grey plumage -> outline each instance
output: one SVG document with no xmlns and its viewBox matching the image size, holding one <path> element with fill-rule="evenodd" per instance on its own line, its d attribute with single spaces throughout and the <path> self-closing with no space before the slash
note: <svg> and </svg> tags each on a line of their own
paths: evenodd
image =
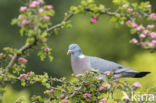
<svg viewBox="0 0 156 103">
<path fill-rule="evenodd" d="M 82 52 L 80 47 L 76 44 L 72 44 L 69 46 L 68 53 L 71 53 L 71 63 L 73 72 L 77 75 L 77 74 L 81 74 L 85 72 L 86 71 L 88 71 L 101 72 L 104 76 L 104 72 L 108 71 L 112 71 L 114 74 L 118 74 L 120 78 L 121 77 L 132 77 L 136 78 L 143 77 L 149 73 L 151 72 L 143 72 L 137 71 L 121 65 L 113 62 L 111 61 L 106 60 L 96 57 L 89 56 L 85 56 Z"/>
</svg>

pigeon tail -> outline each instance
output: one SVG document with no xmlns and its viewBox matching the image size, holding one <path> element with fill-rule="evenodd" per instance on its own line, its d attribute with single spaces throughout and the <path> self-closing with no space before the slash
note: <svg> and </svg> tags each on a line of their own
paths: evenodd
<svg viewBox="0 0 156 103">
<path fill-rule="evenodd" d="M 135 78 L 140 78 L 145 76 L 151 72 L 141 72 L 137 73 L 134 77 Z"/>
</svg>

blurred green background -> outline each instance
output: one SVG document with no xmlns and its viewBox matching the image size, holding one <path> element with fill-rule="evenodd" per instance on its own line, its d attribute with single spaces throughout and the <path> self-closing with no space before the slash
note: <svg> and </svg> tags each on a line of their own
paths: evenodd
<svg viewBox="0 0 156 103">
<path fill-rule="evenodd" d="M 131 36 L 129 31 L 127 27 L 116 24 L 118 23 L 110 22 L 109 16 L 102 16 L 100 19 L 98 24 L 91 25 L 89 21 L 90 17 L 87 15 L 77 15 L 72 18 L 72 22 L 73 26 L 70 30 L 61 30 L 58 35 L 53 34 L 49 39 L 48 43 L 52 50 L 52 54 L 54 58 L 52 63 L 47 60 L 45 62 L 41 62 L 39 57 L 36 55 L 36 51 L 30 53 L 30 57 L 28 57 L 29 63 L 28 63 L 26 71 L 32 71 L 38 74 L 42 74 L 46 72 L 53 77 L 63 77 L 61 76 L 69 77 L 72 72 L 70 61 L 70 56 L 67 56 L 66 54 L 69 44 L 74 43 L 79 44 L 84 54 L 94 56 L 100 57 L 105 59 L 120 63 L 126 66 L 128 66 L 134 69 L 142 71 L 151 71 L 152 73 L 144 78 L 140 79 L 129 79 L 129 81 L 140 81 L 146 89 L 152 87 L 156 84 L 156 74 L 155 76 L 156 70 L 156 53 L 152 54 L 148 51 L 129 43 Z M 9 46 L 11 47 L 20 48 L 24 43 L 25 37 L 21 38 L 18 31 L 19 28 L 15 26 L 11 26 L 10 23 L 13 18 L 17 17 L 19 12 L 18 10 L 22 3 L 18 0 L 0 0 L 0 52 L 3 47 Z M 38 85 L 34 85 L 23 89 L 20 85 L 20 82 L 12 86 L 8 86 L 7 89 L 8 90 L 5 94 L 4 99 L 4 103 L 14 103 L 18 96 L 25 96 L 27 100 L 30 95 L 37 94 L 41 94 L 40 90 L 43 88 Z M 45 0 L 50 4 L 54 5 L 54 10 L 56 11 L 56 15 L 53 17 L 51 22 L 55 24 L 60 22 L 63 18 L 64 12 L 68 10 L 70 5 L 75 5 L 81 0 Z M 112 1 L 104 0 L 98 0 L 99 3 L 104 3 L 108 7 L 113 7 Z M 153 11 L 156 12 L 156 0 L 150 0 L 152 6 Z M 148 1 L 146 0 L 138 0 L 138 2 L 143 1 Z"/>
</svg>

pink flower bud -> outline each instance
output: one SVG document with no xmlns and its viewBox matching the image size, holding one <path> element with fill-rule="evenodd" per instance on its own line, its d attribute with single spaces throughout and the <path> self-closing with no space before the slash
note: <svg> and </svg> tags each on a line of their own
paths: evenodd
<svg viewBox="0 0 156 103">
<path fill-rule="evenodd" d="M 137 29 L 137 31 L 144 30 L 146 29 L 142 26 L 138 26 Z"/>
<path fill-rule="evenodd" d="M 64 103 L 68 103 L 68 101 L 69 100 L 65 99 L 61 101 Z"/>
<path fill-rule="evenodd" d="M 107 103 L 107 100 L 106 99 L 102 99 L 101 98 L 100 103 Z"/>
<path fill-rule="evenodd" d="M 26 77 L 26 74 L 19 74 L 21 75 L 17 78 L 20 80 L 25 77 Z"/>
<path fill-rule="evenodd" d="M 21 23 L 22 27 L 28 23 L 27 19 L 23 19 L 25 20 L 21 20 L 23 21 Z"/>
<path fill-rule="evenodd" d="M 38 0 L 39 3 L 44 3 L 44 0 Z"/>
<path fill-rule="evenodd" d="M 53 93 L 54 91 L 52 88 L 49 92 L 49 93 Z"/>
<path fill-rule="evenodd" d="M 134 10 L 131 8 L 128 9 L 129 13 L 130 12 Z"/>
<path fill-rule="evenodd" d="M 53 9 L 54 8 L 53 5 L 47 5 L 46 8 L 49 9 Z"/>
<path fill-rule="evenodd" d="M 49 21 L 50 19 L 50 17 L 46 15 L 42 17 L 44 19 L 42 20 Z"/>
<path fill-rule="evenodd" d="M 129 98 L 126 94 L 123 98 L 123 100 L 127 101 L 128 99 L 129 101 Z"/>
<path fill-rule="evenodd" d="M 150 18 L 155 19 L 156 19 L 156 13 L 151 13 L 150 16 Z"/>
<path fill-rule="evenodd" d="M 121 86 L 118 84 L 116 86 L 115 84 L 115 89 L 117 89 Z"/>
<path fill-rule="evenodd" d="M 27 7 L 23 6 L 21 8 L 20 6 L 20 11 L 23 12 L 25 12 L 27 9 Z"/>
<path fill-rule="evenodd" d="M 124 4 L 123 6 L 124 8 L 128 8 L 130 6 L 128 4 Z"/>
<path fill-rule="evenodd" d="M 155 46 L 154 43 L 152 43 L 152 42 L 147 45 L 151 48 L 153 48 Z"/>
<path fill-rule="evenodd" d="M 98 80 L 103 81 L 104 81 L 104 78 L 102 77 L 97 77 Z"/>
<path fill-rule="evenodd" d="M 119 75 L 115 74 L 114 76 L 115 78 L 119 78 Z"/>
<path fill-rule="evenodd" d="M 146 6 L 149 8 L 151 8 L 153 6 L 149 4 L 149 5 Z"/>
<path fill-rule="evenodd" d="M 152 43 L 155 44 L 156 44 L 156 40 L 152 40 Z"/>
<path fill-rule="evenodd" d="M 23 17 L 24 16 L 20 15 L 18 17 L 19 20 L 23 19 Z"/>
<path fill-rule="evenodd" d="M 149 97 L 152 95 L 150 94 L 144 94 L 144 96 Z"/>
<path fill-rule="evenodd" d="M 45 11 L 44 10 L 43 8 L 39 8 L 39 12 L 41 13 Z"/>
<path fill-rule="evenodd" d="M 147 25 L 147 28 L 150 28 L 152 29 L 156 26 L 154 25 Z"/>
<path fill-rule="evenodd" d="M 11 60 L 13 57 L 13 55 L 12 54 L 8 54 L 8 56 Z"/>
<path fill-rule="evenodd" d="M 62 93 L 60 97 L 63 98 L 66 96 L 63 94 Z"/>
<path fill-rule="evenodd" d="M 48 48 L 44 48 L 44 52 L 47 52 L 51 49 Z"/>
<path fill-rule="evenodd" d="M 83 96 L 83 98 L 88 98 L 86 97 L 90 98 L 91 96 L 91 94 L 87 93 L 86 92 Z"/>
<path fill-rule="evenodd" d="M 139 37 L 141 38 L 145 38 L 147 36 L 144 34 L 140 34 Z"/>
<path fill-rule="evenodd" d="M 30 73 L 29 71 L 26 75 L 28 76 L 32 74 Z"/>
<path fill-rule="evenodd" d="M 103 89 L 103 87 L 101 85 L 99 88 L 99 91 L 102 91 Z"/>
<path fill-rule="evenodd" d="M 47 40 L 48 39 L 44 38 L 41 40 L 43 43 L 47 41 Z"/>
<path fill-rule="evenodd" d="M 134 82 L 133 85 L 135 87 L 140 88 L 141 86 L 142 85 L 138 82 Z"/>
<path fill-rule="evenodd" d="M 138 27 L 138 24 L 134 23 L 132 24 L 132 28 L 134 28 Z"/>
<path fill-rule="evenodd" d="M 130 41 L 135 44 L 139 42 L 138 41 L 136 38 L 134 38 Z"/>
<path fill-rule="evenodd" d="M 150 31 L 147 30 L 143 30 L 143 33 L 146 34 Z"/>
<path fill-rule="evenodd" d="M 140 43 L 142 47 L 145 47 L 147 45 L 143 42 Z"/>
<path fill-rule="evenodd" d="M 110 87 L 110 84 L 105 84 L 104 87 L 108 89 L 110 89 L 111 85 Z"/>
<path fill-rule="evenodd" d="M 124 24 L 128 25 L 131 21 L 129 20 Z"/>
<path fill-rule="evenodd" d="M 103 74 L 106 74 L 108 77 L 110 75 L 110 71 L 107 71 Z"/>
<path fill-rule="evenodd" d="M 156 38 L 156 33 L 155 32 L 151 32 L 149 35 L 153 38 Z"/>
<path fill-rule="evenodd" d="M 98 21 L 96 17 L 92 17 L 90 20 L 92 23 L 96 23 L 97 25 Z"/>
<path fill-rule="evenodd" d="M 40 3 L 39 1 L 32 1 L 32 3 L 30 5 L 31 8 L 33 8 L 37 7 Z"/>
<path fill-rule="evenodd" d="M 26 64 L 27 61 L 28 60 L 22 57 L 21 57 L 17 59 L 19 60 L 17 61 L 21 62 L 25 62 Z"/>
<path fill-rule="evenodd" d="M 3 56 L 3 53 L 0 53 L 0 57 Z"/>
</svg>

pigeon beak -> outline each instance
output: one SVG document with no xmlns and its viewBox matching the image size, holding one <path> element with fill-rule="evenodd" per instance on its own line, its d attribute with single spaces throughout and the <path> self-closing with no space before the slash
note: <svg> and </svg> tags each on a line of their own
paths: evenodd
<svg viewBox="0 0 156 103">
<path fill-rule="evenodd" d="M 68 50 L 67 55 L 71 54 L 71 50 Z"/>
</svg>

